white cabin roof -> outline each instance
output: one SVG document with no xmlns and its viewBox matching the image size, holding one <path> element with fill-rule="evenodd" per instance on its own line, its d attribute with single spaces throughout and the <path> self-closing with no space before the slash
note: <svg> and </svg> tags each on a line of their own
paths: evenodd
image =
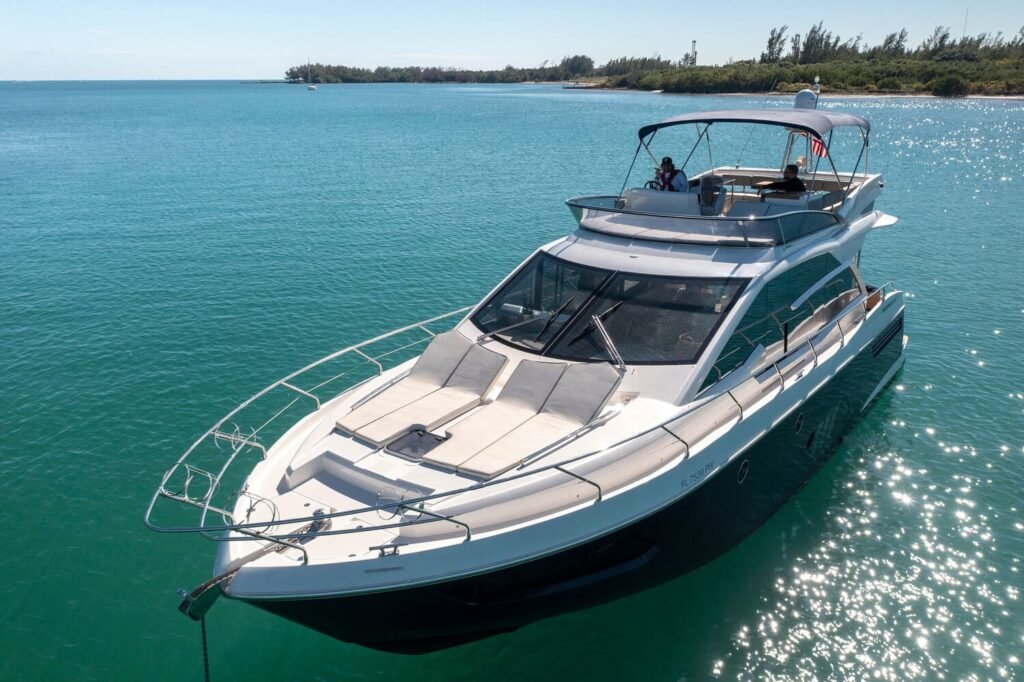
<svg viewBox="0 0 1024 682">
<path fill-rule="evenodd" d="M 641 240 L 626 241 L 621 238 L 581 231 L 543 249 L 550 254 L 569 261 L 610 270 L 657 275 L 714 277 L 719 278 L 754 278 L 768 272 L 783 256 L 774 249 L 739 249 L 730 247 L 685 245 Z"/>
</svg>

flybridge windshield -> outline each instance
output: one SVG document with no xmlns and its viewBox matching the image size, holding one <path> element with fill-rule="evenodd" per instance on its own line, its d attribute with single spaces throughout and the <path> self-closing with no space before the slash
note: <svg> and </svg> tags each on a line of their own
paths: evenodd
<svg viewBox="0 0 1024 682">
<path fill-rule="evenodd" d="M 686 364 L 695 362 L 745 285 L 747 280 L 655 276 L 611 271 L 574 264 L 541 252 L 486 302 L 472 320 L 478 327 L 501 341 L 521 349 L 560 359 L 579 361 L 600 361 L 610 359 L 611 355 L 594 321 L 594 315 L 599 318 L 625 362 L 631 364 Z"/>
</svg>

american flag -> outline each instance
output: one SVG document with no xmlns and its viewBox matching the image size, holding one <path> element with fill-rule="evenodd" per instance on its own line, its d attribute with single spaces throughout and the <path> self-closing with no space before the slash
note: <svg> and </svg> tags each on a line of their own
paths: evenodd
<svg viewBox="0 0 1024 682">
<path fill-rule="evenodd" d="M 819 137 L 811 137 L 811 150 L 813 154 L 819 157 L 824 157 L 828 155 L 828 152 L 825 144 Z"/>
</svg>

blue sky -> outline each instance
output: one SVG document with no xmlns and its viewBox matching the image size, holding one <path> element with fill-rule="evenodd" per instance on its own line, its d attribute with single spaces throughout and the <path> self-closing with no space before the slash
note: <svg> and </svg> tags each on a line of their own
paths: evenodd
<svg viewBox="0 0 1024 682">
<path fill-rule="evenodd" d="M 696 38 L 699 63 L 710 64 L 758 56 L 771 27 L 786 24 L 800 33 L 819 20 L 845 38 L 861 33 L 869 44 L 878 43 L 886 33 L 907 27 L 912 45 L 921 42 L 937 24 L 948 25 L 959 36 L 968 11 L 967 33 L 1002 31 L 1014 35 L 1024 24 L 1024 0 L 988 0 L 983 3 L 912 0 L 861 0 L 843 3 L 733 0 L 729 3 L 687 0 L 579 1 L 534 1 L 494 3 L 441 0 L 431 3 L 396 0 L 354 4 L 313 0 L 305 3 L 202 1 L 85 3 L 61 1 L 0 0 L 0 80 L 71 79 L 104 79 L 279 78 L 290 65 L 312 61 L 370 67 L 380 65 L 427 65 L 485 68 L 535 65 L 575 53 L 589 54 L 600 64 L 612 57 L 658 55 L 677 60 Z"/>
</svg>

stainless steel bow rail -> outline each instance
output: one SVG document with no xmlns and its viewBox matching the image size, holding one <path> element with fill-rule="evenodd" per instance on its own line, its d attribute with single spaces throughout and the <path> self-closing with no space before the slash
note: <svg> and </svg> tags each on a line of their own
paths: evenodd
<svg viewBox="0 0 1024 682">
<path fill-rule="evenodd" d="M 226 503 L 219 506 L 213 504 L 229 468 L 243 452 L 256 450 L 264 460 L 268 454 L 267 437 L 275 424 L 301 400 L 312 401 L 318 410 L 323 402 L 318 393 L 329 386 L 335 396 L 385 372 L 385 362 L 397 364 L 411 358 L 438 333 L 452 327 L 452 318 L 463 315 L 472 308 L 465 307 L 381 335 L 335 352 L 274 382 L 239 405 L 202 434 L 165 473 L 145 513 L 145 524 L 158 532 L 198 532 L 212 539 L 223 539 L 208 535 L 211 530 L 236 529 Z M 165 526 L 153 521 L 157 503 L 162 498 L 202 510 L 199 527 Z M 218 452 L 222 443 L 229 447 L 217 471 L 194 464 L 201 448 L 212 443 Z M 291 398 L 260 418 L 251 420 L 252 426 L 239 426 L 241 416 L 259 404 L 265 408 L 270 396 L 283 393 Z M 228 525 L 212 527 L 206 525 L 206 515 L 211 511 L 220 514 Z M 264 504 L 273 507 L 273 503 L 242 490 L 231 495 L 251 497 L 254 505 Z M 237 530 L 249 530 L 254 539 L 276 542 L 274 537 L 253 529 L 238 528 Z M 355 381 L 346 384 L 339 390 L 334 390 L 337 382 L 346 377 L 355 377 Z M 313 384 L 306 389 L 296 385 L 306 378 Z M 275 508 L 269 525 L 278 523 Z M 280 436 L 283 431 L 270 435 Z"/>
<path fill-rule="evenodd" d="M 254 453 L 264 460 L 269 450 L 263 439 L 268 428 L 299 401 L 313 401 L 318 407 L 324 402 L 319 395 L 325 386 L 370 366 L 369 376 L 333 392 L 336 396 L 384 372 L 386 363 L 400 364 L 432 338 L 440 327 L 451 328 L 451 319 L 470 310 L 464 308 L 411 325 L 343 349 L 281 379 L 235 408 L 194 442 L 163 477 L 150 502 L 145 515 L 145 525 L 158 532 L 195 533 L 216 541 L 257 541 L 261 546 L 231 563 L 225 571 L 184 597 L 180 610 L 199 621 L 225 586 L 242 566 L 273 552 L 299 554 L 294 558 L 306 565 L 309 558 L 305 545 L 315 537 L 400 528 L 425 523 L 447 522 L 464 530 L 464 541 L 470 541 L 474 535 L 468 519 L 427 509 L 427 503 L 553 471 L 595 488 L 597 505 L 611 492 L 600 485 L 592 472 L 584 475 L 569 468 L 574 464 L 613 450 L 663 429 L 685 448 L 672 459 L 689 459 L 695 448 L 727 420 L 741 420 L 771 392 L 788 390 L 792 382 L 820 363 L 820 356 L 831 346 L 846 347 L 855 328 L 895 292 L 889 283 L 856 297 L 817 331 L 813 338 L 792 347 L 787 354 L 741 382 L 704 393 L 691 407 L 643 431 L 596 450 L 536 467 L 532 466 L 585 433 L 606 423 L 618 413 L 616 409 L 606 412 L 578 432 L 524 458 L 510 475 L 455 489 L 409 498 L 379 499 L 377 504 L 357 509 L 327 513 L 317 509 L 311 516 L 282 519 L 274 502 L 249 492 L 241 484 L 249 470 L 241 472 L 233 493 L 225 494 L 225 475 L 243 453 Z M 244 411 L 279 388 L 291 399 L 256 426 L 246 429 L 234 423 Z M 176 509 L 200 510 L 199 523 L 173 526 L 157 523 L 153 516 L 159 500 L 170 500 Z M 307 375 L 337 360 L 355 357 L 357 363 L 304 389 L 299 386 Z M 376 512 L 385 523 L 366 526 L 332 528 L 333 520 Z M 204 468 L 188 461 L 203 445 L 212 443 L 221 467 Z M 236 519 L 232 510 L 240 497 L 248 501 L 245 518 Z M 399 553 L 399 544 L 373 547 L 382 555 Z M 208 513 L 220 516 L 220 523 L 208 523 Z M 217 446 L 222 442 L 228 445 L 226 453 Z M 257 520 L 253 520 L 254 511 L 263 509 Z M 220 491 L 225 500 L 214 503 Z"/>
</svg>

